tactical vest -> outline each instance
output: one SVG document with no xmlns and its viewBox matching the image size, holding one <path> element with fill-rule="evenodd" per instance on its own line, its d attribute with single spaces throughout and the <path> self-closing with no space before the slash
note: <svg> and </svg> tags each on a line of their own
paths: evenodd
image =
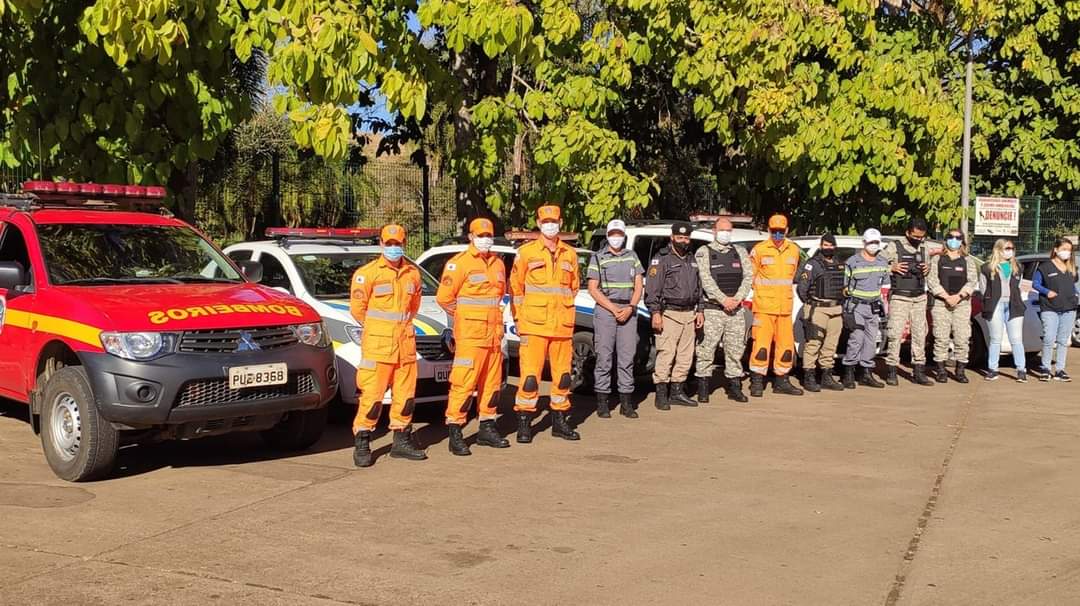
<svg viewBox="0 0 1080 606">
<path fill-rule="evenodd" d="M 738 291 L 743 279 L 743 269 L 738 253 L 732 245 L 726 252 L 721 252 L 709 246 L 710 274 L 723 294 L 732 298 Z"/>
<path fill-rule="evenodd" d="M 907 263 L 908 269 L 904 274 L 893 273 L 891 279 L 892 293 L 904 296 L 922 296 L 925 292 L 925 278 L 919 266 L 927 261 L 921 245 L 915 252 L 910 252 L 901 244 L 897 242 L 897 263 Z"/>
<path fill-rule="evenodd" d="M 815 278 L 812 289 L 812 295 L 815 300 L 830 301 L 841 301 L 844 297 L 844 287 L 845 283 L 844 272 L 844 266 L 839 263 L 826 263 L 819 260 L 819 264 L 822 270 L 820 274 Z"/>
<path fill-rule="evenodd" d="M 967 271 L 967 260 L 965 256 L 960 256 L 954 260 L 943 254 L 939 260 L 938 274 L 939 280 L 942 286 L 949 295 L 953 295 L 957 294 L 961 291 L 968 280 Z"/>
</svg>

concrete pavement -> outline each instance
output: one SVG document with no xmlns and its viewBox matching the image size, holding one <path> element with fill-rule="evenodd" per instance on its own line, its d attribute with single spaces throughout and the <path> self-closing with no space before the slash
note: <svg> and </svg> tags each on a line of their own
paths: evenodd
<svg viewBox="0 0 1080 606">
<path fill-rule="evenodd" d="M 378 438 L 375 467 L 353 470 L 348 428 L 335 425 L 312 451 L 283 458 L 261 447 L 256 436 L 246 435 L 124 449 L 117 478 L 90 484 L 68 484 L 53 478 L 18 405 L 0 402 L 0 604 L 132 603 L 205 604 L 1076 604 L 1080 597 L 1080 489 L 1074 473 L 1080 450 L 1080 399 L 1073 384 L 1017 384 L 1005 376 L 995 383 L 897 388 L 792 397 L 771 395 L 740 408 L 716 393 L 710 406 L 659 412 L 643 401 L 640 419 L 597 419 L 587 398 L 577 398 L 582 442 L 569 444 L 542 432 L 533 443 L 499 451 L 475 446 L 472 457 L 450 456 L 438 412 L 427 412 L 417 434 L 432 458 L 422 463 L 388 459 L 389 435 Z M 514 421 L 507 415 L 500 425 L 509 433 Z"/>
</svg>

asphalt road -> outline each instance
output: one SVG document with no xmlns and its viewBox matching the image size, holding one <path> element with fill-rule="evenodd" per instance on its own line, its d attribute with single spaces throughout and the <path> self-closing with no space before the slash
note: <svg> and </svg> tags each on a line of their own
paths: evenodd
<svg viewBox="0 0 1080 606">
<path fill-rule="evenodd" d="M 0 402 L 0 604 L 745 604 L 1078 604 L 1080 598 L 1080 483 L 1076 479 L 1080 442 L 1080 398 L 1075 385 L 1030 383 L 1022 386 L 1005 377 L 995 383 L 899 388 L 797 398 L 768 395 L 747 407 L 735 407 L 717 395 L 708 407 L 657 412 L 646 398 L 638 420 L 595 418 L 589 400 L 577 398 L 582 442 L 568 444 L 543 433 L 532 443 L 499 451 L 476 447 L 467 459 L 449 455 L 438 412 L 425 412 L 418 438 L 429 447 L 430 460 L 418 463 L 386 458 L 390 436 L 377 439 L 379 458 L 371 469 L 353 470 L 348 427 L 337 425 L 309 452 L 284 458 L 262 448 L 256 436 L 246 435 L 124 449 L 117 478 L 91 484 L 68 484 L 54 479 L 18 404 Z"/>
</svg>

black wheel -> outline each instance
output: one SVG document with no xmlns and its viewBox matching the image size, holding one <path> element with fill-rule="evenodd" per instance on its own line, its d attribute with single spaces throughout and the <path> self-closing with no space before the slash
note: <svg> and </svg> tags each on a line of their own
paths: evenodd
<svg viewBox="0 0 1080 606">
<path fill-rule="evenodd" d="M 593 334 L 589 332 L 578 332 L 573 335 L 573 354 L 571 370 L 571 390 L 575 392 L 587 392 L 592 388 L 594 377 L 595 361 L 595 353 L 593 341 Z"/>
<path fill-rule="evenodd" d="M 986 369 L 988 362 L 988 349 L 987 342 L 984 336 L 981 327 L 973 321 L 972 325 L 971 342 L 969 348 L 969 358 L 968 367 L 974 369 Z"/>
<path fill-rule="evenodd" d="M 83 367 L 72 366 L 62 368 L 53 373 L 46 383 L 42 392 L 41 423 L 41 440 L 46 459 L 56 476 L 69 481 L 88 481 L 106 476 L 112 469 L 118 452 L 119 432 L 100 415 Z"/>
<path fill-rule="evenodd" d="M 283 450 L 303 450 L 315 444 L 321 437 L 327 424 L 328 414 L 328 407 L 324 406 L 316 409 L 293 411 L 288 412 L 277 425 L 270 429 L 261 432 L 264 441 L 272 447 Z"/>
</svg>

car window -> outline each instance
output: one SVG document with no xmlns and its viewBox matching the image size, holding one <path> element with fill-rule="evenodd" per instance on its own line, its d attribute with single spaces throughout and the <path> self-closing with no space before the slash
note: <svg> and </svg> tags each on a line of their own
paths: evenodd
<svg viewBox="0 0 1080 606">
<path fill-rule="evenodd" d="M 238 262 L 243 261 L 250 261 L 253 255 L 253 251 L 249 249 L 240 249 L 238 250 L 234 250 L 227 253 L 227 256 L 234 261 Z"/>
<path fill-rule="evenodd" d="M 0 224 L 0 261 L 9 262 L 16 262 L 21 265 L 27 277 L 27 284 L 30 281 L 31 265 L 28 251 L 25 239 L 20 228 L 10 224 Z"/>
<path fill-rule="evenodd" d="M 263 278 L 260 283 L 267 286 L 287 289 L 290 293 L 294 291 L 284 268 L 280 262 L 273 254 L 266 253 L 261 255 L 259 260 L 263 267 Z"/>
<path fill-rule="evenodd" d="M 318 299 L 338 299 L 348 297 L 351 283 L 355 271 L 378 257 L 380 252 L 341 252 L 337 253 L 303 254 L 299 253 L 290 256 L 308 293 Z M 438 281 L 423 267 L 417 265 L 421 280 L 421 294 L 425 296 L 434 296 L 437 291 Z M 452 255 L 441 255 L 443 264 Z"/>
<path fill-rule="evenodd" d="M 835 257 L 838 263 L 844 264 L 848 258 L 860 251 L 860 249 L 853 247 L 838 247 Z"/>
<path fill-rule="evenodd" d="M 423 269 L 438 279 L 441 279 L 445 265 L 448 261 L 455 253 L 438 253 L 430 256 L 424 260 L 421 266 Z"/>
<path fill-rule="evenodd" d="M 1022 278 L 1026 280 L 1033 280 L 1033 277 L 1039 263 L 1038 260 L 1023 261 L 1023 267 Z"/>
<path fill-rule="evenodd" d="M 606 243 L 606 235 L 598 232 L 594 232 L 592 236 L 589 244 L 589 248 L 594 251 L 599 251 Z"/>
<path fill-rule="evenodd" d="M 667 240 L 654 236 L 641 235 L 636 238 L 633 246 L 634 250 L 642 264 L 647 266 L 655 254 L 665 245 Z"/>
</svg>

